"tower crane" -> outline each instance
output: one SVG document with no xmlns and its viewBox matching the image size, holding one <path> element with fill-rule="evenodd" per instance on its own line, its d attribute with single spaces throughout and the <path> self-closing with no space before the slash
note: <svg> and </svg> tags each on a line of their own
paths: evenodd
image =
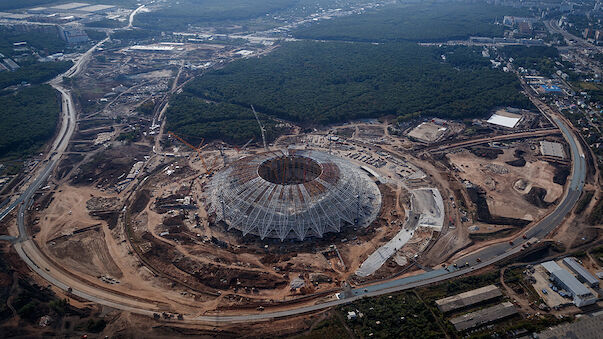
<svg viewBox="0 0 603 339">
<path fill-rule="evenodd" d="M 239 154 L 242 150 L 243 152 L 249 144 L 255 139 L 253 138 L 252 138 L 249 140 L 239 149 L 238 150 Z"/>
<path fill-rule="evenodd" d="M 204 168 L 207 174 L 211 173 L 210 172 L 208 167 L 203 157 L 200 152 L 201 145 L 203 144 L 203 139 L 199 147 L 195 147 L 183 139 L 178 136 L 174 133 L 170 131 L 167 133 L 172 136 L 192 149 L 196 151 L 198 155 L 202 162 Z"/>
<path fill-rule="evenodd" d="M 262 138 L 265 151 L 266 150 L 268 150 L 265 134 L 265 129 L 261 122 L 260 121 L 256 111 L 255 110 L 252 104 L 251 106 L 252 110 L 260 128 Z"/>
</svg>

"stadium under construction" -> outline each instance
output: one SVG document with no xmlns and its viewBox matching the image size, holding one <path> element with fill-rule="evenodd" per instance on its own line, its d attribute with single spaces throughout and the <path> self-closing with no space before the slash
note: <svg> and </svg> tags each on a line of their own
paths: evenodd
<svg viewBox="0 0 603 339">
<path fill-rule="evenodd" d="M 207 192 L 209 207 L 208 212 L 218 221 L 224 221 L 229 228 L 241 231 L 243 235 L 252 234 L 263 238 L 278 238 L 282 241 L 289 238 L 306 239 L 310 237 L 321 237 L 328 232 L 340 232 L 342 228 L 347 226 L 366 227 L 377 217 L 381 206 L 381 194 L 375 182 L 357 166 L 343 159 L 324 152 L 312 150 L 291 150 L 266 152 L 242 158 L 234 162 L 217 173 L 208 184 Z"/>
</svg>

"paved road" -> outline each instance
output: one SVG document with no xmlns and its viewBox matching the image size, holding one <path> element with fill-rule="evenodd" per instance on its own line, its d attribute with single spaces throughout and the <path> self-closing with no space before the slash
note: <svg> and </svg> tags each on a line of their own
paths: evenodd
<svg viewBox="0 0 603 339">
<path fill-rule="evenodd" d="M 600 51 L 603 51 L 603 48 L 599 46 L 595 46 L 586 40 L 580 37 L 574 35 L 566 31 L 557 25 L 557 20 L 550 20 L 548 21 L 544 21 L 545 25 L 549 31 L 563 35 L 565 39 L 574 41 L 583 47 Z"/>
<path fill-rule="evenodd" d="M 376 296 L 435 283 L 463 275 L 505 259 L 520 252 L 523 244 L 526 240 L 521 237 L 514 241 L 514 245 L 503 243 L 494 245 L 461 259 L 458 263 L 470 262 L 472 266 L 461 269 L 456 269 L 451 266 L 446 269 L 435 270 L 411 277 L 402 278 L 357 288 L 351 290 L 351 296 L 345 299 L 334 300 L 314 305 L 305 306 L 287 310 L 271 312 L 257 312 L 253 314 L 234 315 L 230 316 L 222 315 L 207 315 L 195 317 L 185 317 L 184 322 L 212 322 L 217 323 L 258 321 L 306 313 L 348 303 L 364 297 Z M 553 116 L 552 120 L 559 127 L 569 143 L 573 162 L 573 168 L 568 190 L 563 200 L 551 214 L 539 222 L 527 232 L 528 239 L 535 238 L 542 238 L 559 225 L 574 205 L 579 197 L 582 189 L 585 176 L 586 166 L 582 151 L 571 130 L 563 120 Z M 73 293 L 89 300 L 113 307 L 130 311 L 136 313 L 149 315 L 153 309 L 132 307 L 130 303 L 126 303 L 123 297 L 114 295 L 107 298 L 107 291 L 99 291 L 105 296 L 100 298 L 98 293 L 86 292 L 74 289 Z M 34 266 L 35 270 L 54 284 L 54 277 Z M 476 262 L 477 257 L 481 257 L 481 263 Z M 68 285 L 63 284 L 57 286 L 64 288 Z"/>
<path fill-rule="evenodd" d="M 486 143 L 491 142 L 526 138 L 550 135 L 560 133 L 557 128 L 552 128 L 548 129 L 519 132 L 490 137 L 475 139 L 471 140 L 467 140 L 455 143 L 427 147 L 422 150 L 430 150 L 431 153 L 452 149 L 452 148 L 465 147 Z"/>
<path fill-rule="evenodd" d="M 140 6 L 130 13 L 129 18 L 129 22 L 127 26 L 126 25 L 126 29 L 129 29 L 133 27 L 133 23 L 135 15 L 145 7 L 145 5 L 142 5 Z"/>
</svg>

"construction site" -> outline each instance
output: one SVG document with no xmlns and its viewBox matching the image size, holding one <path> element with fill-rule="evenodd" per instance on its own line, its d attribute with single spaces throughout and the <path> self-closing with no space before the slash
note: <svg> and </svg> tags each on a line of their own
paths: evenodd
<svg viewBox="0 0 603 339">
<path fill-rule="evenodd" d="M 158 142 L 150 134 L 136 142 L 122 142 L 100 130 L 88 137 L 102 139 L 95 154 L 62 163 L 58 178 L 37 199 L 36 211 L 30 214 L 36 244 L 48 258 L 74 276 L 105 289 L 150 300 L 179 314 L 204 314 L 312 303 L 337 299 L 336 292 L 346 285 L 354 286 L 401 276 L 412 276 L 455 261 L 464 250 L 511 236 L 550 211 L 564 192 L 561 170 L 568 164 L 541 152 L 540 138 L 495 142 L 448 149 L 442 158 L 436 149 L 427 157 L 419 152 L 401 152 L 408 145 L 419 150 L 430 148 L 430 144 L 390 134 L 389 123 L 375 121 L 334 126 L 306 134 L 297 131 L 282 136 L 269 145 L 259 140 L 237 148 L 217 141 L 196 146 L 173 132 L 160 133 Z M 563 140 L 553 134 L 545 139 L 563 145 Z"/>
<path fill-rule="evenodd" d="M 85 72 L 70 80 L 81 110 L 73 136 L 45 188 L 37 190 L 25 221 L 32 238 L 25 248 L 39 250 L 35 257 L 44 272 L 69 280 L 69 289 L 103 294 L 106 299 L 167 317 L 179 314 L 186 318 L 289 310 L 329 302 L 338 302 L 354 293 L 368 293 L 370 286 L 471 267 L 481 263 L 480 255 L 465 259 L 468 255 L 501 244 L 511 243 L 557 208 L 568 191 L 568 177 L 571 173 L 570 146 L 557 128 L 541 114 L 510 108 L 495 109 L 488 120 L 454 121 L 435 118 L 420 118 L 403 122 L 368 119 L 312 128 L 278 118 L 280 135 L 266 139 L 266 114 L 251 108 L 260 136 L 237 145 L 214 138 L 208 141 L 166 129 L 166 113 L 170 97 L 202 71 L 245 55 L 268 53 L 272 47 L 246 47 L 245 53 L 233 46 L 216 44 L 162 43 L 129 46 L 115 40 L 89 61 Z M 16 234 L 17 210 L 2 221 L 4 235 Z M 573 242 L 578 235 L 562 229 L 562 236 Z M 74 296 L 57 288 L 58 295 Z"/>
</svg>

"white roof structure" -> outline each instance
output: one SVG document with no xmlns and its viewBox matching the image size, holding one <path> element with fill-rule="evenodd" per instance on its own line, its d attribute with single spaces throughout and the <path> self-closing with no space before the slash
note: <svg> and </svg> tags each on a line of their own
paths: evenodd
<svg viewBox="0 0 603 339">
<path fill-rule="evenodd" d="M 552 272 L 563 270 L 556 262 L 552 261 L 548 261 L 541 264 L 549 274 L 554 273 Z"/>
<path fill-rule="evenodd" d="M 69 3 L 55 6 L 50 7 L 51 9 L 64 10 L 68 10 L 86 6 L 90 6 L 91 5 L 87 3 L 71 2 L 73 3 Z"/>
<path fill-rule="evenodd" d="M 97 12 L 106 10 L 111 9 L 116 7 L 112 5 L 92 5 L 85 7 L 77 8 L 78 11 L 91 12 Z"/>
<path fill-rule="evenodd" d="M 345 225 L 367 226 L 377 217 L 381 204 L 381 195 L 377 186 L 366 173 L 344 159 L 322 152 L 311 150 L 288 150 L 267 152 L 245 157 L 236 161 L 214 175 L 207 187 L 208 214 L 226 223 L 229 229 L 238 229 L 243 235 L 252 234 L 264 238 L 277 238 L 282 241 L 287 238 L 297 238 L 302 240 L 308 237 L 321 237 L 328 232 L 339 232 Z"/>
<path fill-rule="evenodd" d="M 487 121 L 487 122 L 492 124 L 501 126 L 509 128 L 514 128 L 521 119 L 521 116 L 511 116 L 511 114 L 509 114 L 509 116 L 500 115 L 496 113 L 495 112 Z"/>
<path fill-rule="evenodd" d="M 135 45 L 130 47 L 131 50 L 152 51 L 171 51 L 175 49 L 175 47 L 174 46 L 153 44 L 155 45 Z"/>
</svg>

